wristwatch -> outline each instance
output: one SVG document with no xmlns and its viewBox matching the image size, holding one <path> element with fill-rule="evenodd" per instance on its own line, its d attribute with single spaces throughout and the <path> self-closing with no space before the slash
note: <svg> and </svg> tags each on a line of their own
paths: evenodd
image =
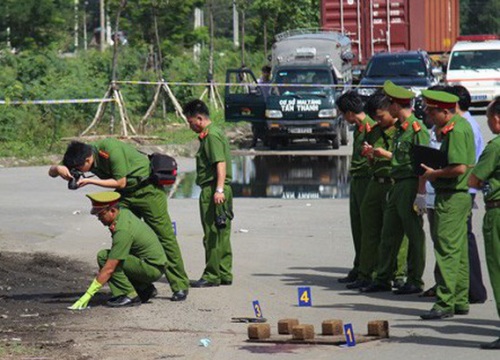
<svg viewBox="0 0 500 360">
<path fill-rule="evenodd" d="M 224 194 L 222 193 L 224 193 L 224 189 L 222 188 L 216 188 L 215 192 L 218 193 Z"/>
</svg>

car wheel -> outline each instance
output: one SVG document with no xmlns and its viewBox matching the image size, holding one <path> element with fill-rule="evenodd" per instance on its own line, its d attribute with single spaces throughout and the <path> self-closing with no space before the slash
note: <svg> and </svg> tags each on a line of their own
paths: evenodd
<svg viewBox="0 0 500 360">
<path fill-rule="evenodd" d="M 334 149 L 335 150 L 340 148 L 340 140 L 338 135 L 336 135 L 331 139 L 332 143 L 331 142 L 332 149 Z"/>
</svg>

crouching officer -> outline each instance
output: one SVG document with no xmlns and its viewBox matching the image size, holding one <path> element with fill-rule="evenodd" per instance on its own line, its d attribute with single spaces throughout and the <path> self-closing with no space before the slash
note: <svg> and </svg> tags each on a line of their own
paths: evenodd
<svg viewBox="0 0 500 360">
<path fill-rule="evenodd" d="M 96 215 L 103 225 L 108 226 L 112 237 L 112 245 L 110 250 L 102 250 L 96 255 L 100 271 L 84 295 L 68 309 L 77 310 L 86 308 L 91 298 L 108 282 L 113 296 L 107 303 L 108 306 L 115 307 L 135 306 L 147 301 L 158 293 L 152 282 L 159 280 L 165 270 L 167 260 L 157 236 L 151 228 L 132 213 L 129 209 L 117 207 L 121 195 L 116 192 L 102 192 L 87 195 L 92 203 L 91 214 Z"/>
</svg>

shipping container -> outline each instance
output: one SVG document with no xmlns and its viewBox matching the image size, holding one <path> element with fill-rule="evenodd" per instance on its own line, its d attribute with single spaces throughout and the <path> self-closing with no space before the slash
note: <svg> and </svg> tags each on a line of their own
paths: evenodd
<svg viewBox="0 0 500 360">
<path fill-rule="evenodd" d="M 454 44 L 459 33 L 459 0 L 321 0 L 321 25 L 323 29 L 331 29 L 340 30 L 350 37 L 353 44 L 353 51 L 356 55 L 354 63 L 364 65 L 373 54 L 380 52 L 389 52 L 425 49 L 430 54 L 449 52 Z"/>
</svg>

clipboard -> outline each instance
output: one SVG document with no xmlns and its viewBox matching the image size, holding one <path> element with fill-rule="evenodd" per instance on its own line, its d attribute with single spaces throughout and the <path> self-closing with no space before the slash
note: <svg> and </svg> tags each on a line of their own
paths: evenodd
<svg viewBox="0 0 500 360">
<path fill-rule="evenodd" d="M 414 173 L 419 176 L 425 173 L 424 167 L 423 169 L 420 164 L 424 164 L 434 169 L 440 169 L 448 166 L 447 154 L 437 149 L 426 146 L 418 145 L 414 145 L 412 148 L 412 162 Z"/>
</svg>

